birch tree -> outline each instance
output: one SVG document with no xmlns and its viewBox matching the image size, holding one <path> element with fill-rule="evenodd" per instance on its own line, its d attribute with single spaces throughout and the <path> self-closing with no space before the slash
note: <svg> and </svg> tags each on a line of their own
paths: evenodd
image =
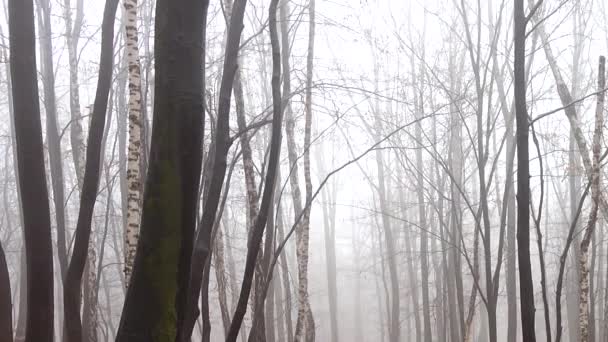
<svg viewBox="0 0 608 342">
<path fill-rule="evenodd" d="M 143 190 L 141 181 L 142 167 L 141 158 L 143 153 L 142 132 L 142 122 L 141 65 L 140 65 L 137 18 L 138 8 L 138 0 L 123 0 L 123 5 L 125 12 L 125 45 L 128 70 L 128 87 L 129 91 L 128 104 L 128 143 L 127 166 L 127 223 L 125 235 L 125 272 L 126 282 L 129 283 L 132 271 L 139 235 L 139 229 L 141 218 L 141 194 Z"/>
</svg>

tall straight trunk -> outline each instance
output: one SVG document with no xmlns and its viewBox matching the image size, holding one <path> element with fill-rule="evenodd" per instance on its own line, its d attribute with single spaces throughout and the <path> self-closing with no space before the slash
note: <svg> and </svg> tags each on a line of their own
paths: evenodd
<svg viewBox="0 0 608 342">
<path fill-rule="evenodd" d="M 308 267 L 309 251 L 310 217 L 312 205 L 312 190 L 310 151 L 311 143 L 312 115 L 312 107 L 313 103 L 312 96 L 313 67 L 314 53 L 315 27 L 315 0 L 309 0 L 309 27 L 306 70 L 306 79 L 305 100 L 304 104 L 305 110 L 304 143 L 304 159 L 305 201 L 306 205 L 300 226 L 301 230 L 297 242 L 296 250 L 299 252 L 298 265 L 298 272 L 299 296 L 305 296 L 304 303 L 306 307 L 306 319 L 301 321 L 304 323 L 303 332 L 305 335 L 305 341 L 310 342 L 314 342 L 316 333 L 314 319 L 308 296 Z M 282 25 L 287 25 L 287 13 L 283 12 L 288 9 L 287 5 L 281 7 L 283 15 Z M 298 323 L 296 323 L 296 337 L 298 334 Z M 284 30 L 284 37 L 287 37 L 287 30 Z M 295 341 L 300 341 L 297 337 Z"/>
<path fill-rule="evenodd" d="M 461 247 L 462 222 L 461 203 L 461 195 L 458 190 L 462 185 L 463 159 L 462 134 L 462 122 L 458 114 L 461 106 L 457 103 L 451 103 L 450 108 L 450 136 L 449 153 L 450 171 L 453 176 L 450 185 L 451 204 L 448 237 L 448 256 L 446 262 L 446 266 L 448 298 L 450 331 L 450 340 L 459 341 L 464 337 L 464 306 L 461 259 L 459 251 Z M 449 62 L 450 68 L 450 91 L 456 94 L 460 94 L 461 88 L 460 74 L 457 69 L 459 65 L 457 58 L 459 53 L 451 53 Z M 459 69 L 462 69 L 462 61 Z"/>
<path fill-rule="evenodd" d="M 604 109 L 605 67 L 605 59 L 602 55 L 599 60 L 598 81 L 598 90 L 595 117 L 595 126 L 592 149 L 593 153 L 593 168 L 591 188 L 592 198 L 592 207 L 588 223 L 581 241 L 579 261 L 580 265 L 579 306 L 579 318 L 580 342 L 590 342 L 590 332 L 589 311 L 594 309 L 589 307 L 589 294 L 590 290 L 589 267 L 589 249 L 592 237 L 597 223 L 600 200 L 601 174 L 601 170 L 600 159 Z"/>
<path fill-rule="evenodd" d="M 143 154 L 142 131 L 142 115 L 141 72 L 139 53 L 137 23 L 138 0 L 123 0 L 125 20 L 125 50 L 128 68 L 128 86 L 129 90 L 128 107 L 128 128 L 129 136 L 126 179 L 127 185 L 127 223 L 125 235 L 125 276 L 127 285 L 131 275 L 137 247 L 141 217 L 141 195 L 143 191 L 141 178 L 141 159 Z"/>
<path fill-rule="evenodd" d="M 289 179 L 291 188 L 294 211 L 294 217 L 297 217 L 303 210 L 302 198 L 299 180 L 299 169 L 297 163 L 297 146 L 295 140 L 295 119 L 289 98 L 291 93 L 290 42 L 288 21 L 289 7 L 289 1 L 284 1 L 280 7 L 280 25 L 282 53 L 283 85 L 283 93 L 287 99 L 285 105 L 285 125 L 286 139 L 290 169 Z M 298 312 L 294 335 L 295 342 L 309 341 L 314 333 L 314 321 L 310 307 L 308 296 L 308 281 L 307 277 L 308 261 L 308 233 L 309 227 L 305 226 L 305 220 L 301 220 L 296 229 L 296 248 L 298 275 Z"/>
<path fill-rule="evenodd" d="M 123 52 L 116 78 L 117 86 L 117 125 L 118 147 L 118 171 L 120 194 L 121 231 L 120 238 L 123 243 L 122 254 L 117 249 L 116 256 L 120 263 L 121 268 L 119 274 L 124 293 L 126 293 L 127 282 L 125 273 L 126 251 L 124 247 L 126 247 L 125 240 L 126 234 L 128 227 L 128 205 L 127 166 L 127 125 L 128 115 L 127 100 L 125 95 L 128 79 L 128 67 L 127 54 Z M 121 21 L 125 21 L 127 16 L 123 13 Z M 124 23 L 120 28 L 124 32 Z"/>
<path fill-rule="evenodd" d="M 245 270 L 238 302 L 233 319 L 226 340 L 228 342 L 236 342 L 238 335 L 247 307 L 259 251 L 268 218 L 268 214 L 272 212 L 270 208 L 273 204 L 273 199 L 281 149 L 283 108 L 282 103 L 280 84 L 281 74 L 281 52 L 279 44 L 276 13 L 279 0 L 272 0 L 269 6 L 269 25 L 272 49 L 272 63 L 273 67 L 271 83 L 272 87 L 273 109 L 272 130 L 267 171 L 265 177 L 264 188 L 260 205 L 259 213 L 256 217 L 251 230 L 247 248 L 247 255 L 245 263 Z M 263 308 L 264 293 L 259 293 L 261 301 L 254 304 Z M 255 320 L 263 320 L 263 317 L 256 316 L 253 323 L 255 327 Z M 272 234 L 271 230 L 266 234 Z"/>
<path fill-rule="evenodd" d="M 65 337 L 67 342 L 78 342 L 84 339 L 80 316 L 81 283 L 89 248 L 89 241 L 91 236 L 92 218 L 97 196 L 101 167 L 102 145 L 109 94 L 112 80 L 113 57 L 114 19 L 119 0 L 107 0 L 104 12 L 102 27 L 102 37 L 99 73 L 96 93 L 87 146 L 86 162 L 80 201 L 80 208 L 76 228 L 72 257 L 68 266 L 64 282 L 64 313 Z"/>
<path fill-rule="evenodd" d="M 535 312 L 533 283 L 530 256 L 530 214 L 529 203 L 530 195 L 528 139 L 529 131 L 526 103 L 525 58 L 525 46 L 526 24 L 527 19 L 524 13 L 523 0 L 514 0 L 514 96 L 515 102 L 518 170 L 517 171 L 517 237 L 520 289 L 522 332 L 523 340 L 527 342 L 535 342 Z"/>
<path fill-rule="evenodd" d="M 155 63 L 155 84 L 154 121 L 150 157 L 143 204 L 140 238 L 116 342 L 175 341 L 179 339 L 178 332 L 183 325 L 187 304 L 194 300 L 195 306 L 199 296 L 188 296 L 192 250 L 194 238 L 202 159 L 203 115 L 203 79 L 204 35 L 208 2 L 189 0 L 158 0 L 156 8 Z M 220 188 L 224 175 L 222 171 L 219 187 L 211 189 L 219 202 Z M 198 280 L 202 280 L 202 266 L 207 262 L 205 257 L 202 262 Z M 215 146 L 228 142 L 223 140 Z M 213 220 L 209 226 L 209 235 Z M 222 128 L 228 130 L 227 124 Z"/>
<path fill-rule="evenodd" d="M 567 309 L 568 329 L 570 340 L 579 340 L 579 305 L 580 265 L 579 261 L 580 255 L 580 234 L 575 234 L 573 238 L 573 253 L 571 253 L 569 260 L 571 269 L 567 284 L 567 290 L 569 295 L 566 297 Z M 577 170 L 581 170 L 581 164 L 580 151 L 577 146 L 574 130 L 569 130 L 569 148 L 568 159 L 570 172 L 568 177 L 570 198 L 570 220 L 573 220 L 581 190 L 581 176 Z M 573 34 L 574 40 L 572 58 L 572 72 L 571 93 L 573 98 L 577 98 L 581 92 L 581 76 L 580 68 L 583 46 L 581 37 L 585 34 L 580 29 L 578 11 L 580 8 L 580 0 L 573 3 L 575 12 L 573 23 Z M 574 108 L 577 114 L 580 109 L 580 105 L 575 105 Z"/>
<path fill-rule="evenodd" d="M 244 16 L 247 0 L 236 0 L 234 4 L 230 19 L 224 57 L 223 72 L 220 87 L 218 108 L 213 140 L 214 148 L 212 163 L 212 168 L 205 172 L 211 172 L 211 176 L 205 203 L 203 209 L 200 227 L 195 239 L 191 260 L 187 299 L 184 322 L 180 328 L 178 339 L 185 341 L 190 338 L 198 313 L 197 303 L 201 286 L 203 267 L 210 255 L 211 249 L 212 230 L 216 220 L 216 216 L 227 167 L 227 156 L 232 140 L 229 135 L 229 119 L 231 98 L 235 76 L 238 68 L 238 57 Z M 204 19 L 202 24 L 205 26 L 208 1 L 204 0 Z M 157 90 L 155 94 L 162 94 Z"/>
<path fill-rule="evenodd" d="M 27 272 L 27 303 L 26 342 L 53 342 L 54 313 L 53 292 L 53 261 L 51 235 L 50 213 L 45 173 L 36 66 L 34 11 L 33 0 L 9 0 L 8 5 L 9 37 L 10 41 L 10 64 L 16 145 L 16 150 L 22 210 Z"/>
<path fill-rule="evenodd" d="M 51 181 L 53 193 L 53 200 L 55 208 L 55 217 L 57 229 L 57 246 L 60 270 L 61 270 L 62 280 L 65 275 L 68 261 L 68 255 L 66 246 L 65 213 L 65 201 L 62 157 L 57 119 L 57 111 L 55 91 L 55 73 L 53 63 L 52 28 L 51 27 L 51 9 L 49 0 L 38 0 L 38 19 L 40 39 L 41 63 L 44 99 L 44 103 L 46 118 L 46 131 L 49 154 L 49 162 L 51 174 Z"/>
<path fill-rule="evenodd" d="M 424 342 L 432 342 L 432 334 L 430 314 L 429 285 L 429 268 L 428 245 L 428 231 L 424 193 L 424 166 L 422 156 L 422 126 L 421 119 L 424 115 L 424 106 L 423 101 L 424 91 L 420 85 L 414 90 L 415 96 L 414 102 L 416 109 L 416 115 L 420 120 L 416 123 L 415 136 L 416 142 L 420 147 L 416 149 L 415 155 L 417 172 L 416 177 L 417 184 L 418 220 L 420 227 L 420 251 L 421 273 L 421 285 L 423 314 Z M 413 61 L 412 64 L 413 84 L 417 83 L 416 71 Z M 420 79 L 420 84 L 424 83 L 424 79 Z"/>
</svg>

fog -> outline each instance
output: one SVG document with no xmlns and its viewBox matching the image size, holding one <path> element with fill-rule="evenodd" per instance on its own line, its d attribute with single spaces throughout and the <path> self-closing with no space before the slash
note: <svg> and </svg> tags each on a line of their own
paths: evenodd
<svg viewBox="0 0 608 342">
<path fill-rule="evenodd" d="M 608 341 L 608 200 L 603 179 L 606 154 L 605 56 L 608 50 L 608 1 L 604 0 L 429 0 L 219 0 L 0 0 L 0 293 L 0 342 L 103 341 L 397 342 Z"/>
</svg>

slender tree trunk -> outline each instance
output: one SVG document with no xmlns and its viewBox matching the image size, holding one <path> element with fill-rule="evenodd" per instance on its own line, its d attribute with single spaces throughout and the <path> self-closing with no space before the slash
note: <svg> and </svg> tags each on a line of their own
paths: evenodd
<svg viewBox="0 0 608 342">
<path fill-rule="evenodd" d="M 593 309 L 589 307 L 589 285 L 590 281 L 589 276 L 589 248 L 596 224 L 600 202 L 601 170 L 600 160 L 602 133 L 603 128 L 604 94 L 603 90 L 605 87 L 605 59 L 602 55 L 599 62 L 598 81 L 598 89 L 595 120 L 595 127 L 593 139 L 593 168 L 591 190 L 593 202 L 588 224 L 585 230 L 580 246 L 580 254 L 579 259 L 581 274 L 580 272 L 579 301 L 579 318 L 580 342 L 590 342 L 590 334 L 589 311 Z"/>
<path fill-rule="evenodd" d="M 205 203 L 203 209 L 200 227 L 195 239 L 190 268 L 190 278 L 188 286 L 187 302 L 189 303 L 186 310 L 184 324 L 180 328 L 180 340 L 185 341 L 190 338 L 198 314 L 196 306 L 201 286 L 203 266 L 210 255 L 211 247 L 212 229 L 215 223 L 222 188 L 226 174 L 227 164 L 227 156 L 232 140 L 229 135 L 229 120 L 231 97 L 234 81 L 238 66 L 238 57 L 245 9 L 247 0 L 237 0 L 234 4 L 229 26 L 224 59 L 223 71 L 219 94 L 219 102 L 217 112 L 217 120 L 214 130 L 215 135 L 213 139 L 214 148 L 212 168 L 206 172 L 212 172 Z M 203 26 L 206 22 L 206 9 L 209 1 L 204 1 L 205 9 Z"/>
<path fill-rule="evenodd" d="M 138 0 L 122 0 L 125 12 L 125 50 L 128 68 L 128 86 L 129 90 L 128 105 L 128 128 L 129 136 L 126 177 L 127 185 L 127 223 L 125 235 L 125 277 L 128 285 L 131 276 L 139 235 L 139 230 L 141 218 L 141 195 L 143 191 L 141 178 L 141 160 L 143 152 L 142 135 L 141 67 L 139 53 L 137 23 Z"/>
<path fill-rule="evenodd" d="M 514 95 L 515 101 L 518 168 L 517 173 L 517 234 L 518 256 L 520 283 L 520 294 L 522 329 L 522 334 L 524 342 L 535 342 L 535 310 L 533 284 L 530 257 L 530 238 L 529 225 L 530 215 L 529 211 L 530 188 L 529 180 L 528 121 L 526 103 L 525 60 L 525 39 L 527 18 L 524 14 L 523 0 L 514 0 Z"/>
<path fill-rule="evenodd" d="M 53 284 L 53 263 L 51 235 L 50 213 L 45 173 L 42 136 L 36 68 L 34 9 L 32 0 L 9 0 L 8 5 L 9 37 L 10 41 L 10 63 L 16 144 L 16 150 L 21 198 L 27 271 L 27 305 L 26 342 L 52 342 L 54 321 Z"/>
<path fill-rule="evenodd" d="M 428 231 L 424 193 L 424 166 L 422 156 L 422 146 L 417 148 L 415 153 L 416 159 L 416 166 L 418 214 L 418 221 L 420 225 L 420 251 L 421 273 L 421 285 L 423 310 L 424 342 L 432 342 L 432 334 L 430 314 L 429 285 L 429 272 L 428 247 Z M 421 88 L 415 90 L 415 98 L 416 114 L 419 120 L 416 125 L 415 137 L 417 144 L 422 145 L 422 124 L 420 120 L 424 115 L 424 109 L 423 100 L 424 90 Z M 416 72 L 413 61 L 412 68 L 414 84 L 416 84 Z M 424 84 L 424 79 L 420 79 L 420 83 Z"/>
<path fill-rule="evenodd" d="M 301 258 L 298 263 L 298 269 L 299 291 L 304 292 L 307 315 L 304 328 L 307 342 L 314 342 L 316 333 L 315 328 L 315 324 L 308 294 L 308 267 L 309 251 L 310 217 L 312 205 L 312 189 L 310 152 L 311 144 L 312 112 L 312 108 L 313 102 L 312 98 L 314 49 L 315 31 L 315 0 L 309 0 L 309 22 L 306 76 L 305 103 L 304 152 L 305 201 L 306 205 L 301 223 L 301 232 L 299 241 L 297 241 L 297 250 L 300 251 Z M 284 13 L 282 24 L 286 25 L 287 14 Z M 281 6 L 282 11 L 288 10 L 286 6 Z M 298 331 L 296 323 L 296 336 Z"/>
<path fill-rule="evenodd" d="M 238 128 L 240 133 L 239 140 L 241 145 L 243 168 L 245 181 L 247 200 L 247 227 L 251 228 L 258 214 L 258 205 L 259 197 L 255 177 L 255 167 L 250 142 L 251 138 L 247 130 L 247 124 L 245 116 L 245 105 L 242 75 L 241 69 L 237 69 L 234 82 L 234 89 L 235 105 Z M 253 293 L 252 316 L 257 325 L 252 326 L 250 335 L 258 342 L 264 342 L 265 338 L 265 319 L 255 319 L 255 317 L 264 316 L 263 305 L 260 305 L 264 276 L 262 269 L 262 255 L 260 252 L 256 266 Z M 233 5 L 231 0 L 227 0 L 225 5 L 227 18 L 229 19 L 231 15 Z M 241 58 L 239 58 L 239 64 L 241 64 Z M 256 311 L 259 307 L 261 311 Z"/>
<path fill-rule="evenodd" d="M 305 224 L 305 219 L 297 225 L 296 231 L 296 250 L 298 270 L 298 312 L 294 336 L 295 342 L 309 341 L 314 333 L 314 321 L 310 307 L 308 296 L 308 281 L 307 277 L 308 261 L 308 232 L 309 228 Z M 294 216 L 298 216 L 303 211 L 302 199 L 299 180 L 299 172 L 297 162 L 297 147 L 295 141 L 295 119 L 289 98 L 285 104 L 285 123 L 286 139 L 290 169 L 289 176 L 294 208 Z M 284 75 L 283 80 L 283 94 L 287 96 L 291 94 L 290 73 L 290 42 L 288 22 L 289 6 L 289 1 L 284 1 L 280 7 L 280 19 L 281 45 L 283 49 L 282 60 L 282 66 Z"/>
<path fill-rule="evenodd" d="M 326 259 L 326 266 L 328 290 L 329 307 L 330 315 L 331 342 L 339 342 L 338 317 L 338 302 L 337 277 L 335 241 L 336 219 L 336 212 L 337 188 L 335 184 L 332 184 L 332 190 L 323 189 L 322 194 L 322 202 L 324 229 L 324 240 Z M 320 178 L 325 175 L 325 171 L 323 167 L 325 164 L 322 152 L 319 148 L 317 151 L 317 161 L 320 171 Z"/>
<path fill-rule="evenodd" d="M 128 64 L 126 52 L 122 52 L 119 70 L 117 74 L 117 119 L 118 151 L 118 172 L 120 192 L 121 231 L 120 238 L 123 243 L 122 254 L 117 250 L 117 258 L 120 262 L 121 269 L 119 275 L 125 295 L 127 286 L 125 270 L 126 255 L 127 253 L 125 240 L 128 227 L 128 199 L 127 170 L 127 129 L 128 115 L 127 100 L 125 95 L 128 79 Z M 125 28 L 124 22 L 127 18 L 123 10 L 121 30 L 124 32 Z M 113 233 L 113 243 L 115 238 Z"/>
<path fill-rule="evenodd" d="M 66 246 L 65 213 L 65 204 L 63 169 L 60 142 L 57 120 L 57 112 L 55 90 L 55 78 L 53 62 L 52 30 L 51 25 L 51 9 L 49 0 L 38 0 L 38 19 L 40 39 L 41 63 L 43 86 L 45 114 L 46 114 L 46 131 L 49 154 L 49 162 L 51 173 L 51 180 L 53 192 L 53 199 L 55 210 L 55 216 L 57 228 L 57 245 L 59 262 L 62 278 L 65 276 L 68 260 L 68 255 Z"/>
<path fill-rule="evenodd" d="M 108 100 L 112 80 L 113 56 L 114 21 L 118 0 L 107 0 L 104 12 L 102 27 L 102 44 L 97 89 L 89 133 L 89 139 L 87 145 L 87 155 L 80 203 L 80 207 L 76 229 L 72 257 L 67 269 L 64 284 L 64 320 L 66 342 L 79 342 L 90 336 L 84 336 L 80 316 L 80 303 L 81 283 L 89 248 L 89 241 L 91 236 L 92 218 L 97 196 L 101 167 L 102 144 L 105 124 Z M 93 290 L 94 286 L 88 290 Z"/>
<path fill-rule="evenodd" d="M 236 342 L 243 318 L 246 311 L 253 280 L 256 263 L 268 217 L 273 200 L 281 147 L 281 138 L 283 110 L 280 85 L 281 71 L 281 52 L 278 39 L 277 22 L 276 16 L 278 0 L 272 0 L 269 6 L 269 23 L 272 51 L 273 70 L 272 77 L 273 116 L 269 158 L 259 213 L 256 217 L 248 241 L 247 255 L 241 291 L 233 319 L 226 340 L 228 342 Z M 255 316 L 253 325 L 257 325 L 255 320 L 263 320 L 263 317 Z M 263 306 L 263 299 L 255 305 Z M 264 293 L 259 293 L 260 298 L 264 298 Z"/>
</svg>

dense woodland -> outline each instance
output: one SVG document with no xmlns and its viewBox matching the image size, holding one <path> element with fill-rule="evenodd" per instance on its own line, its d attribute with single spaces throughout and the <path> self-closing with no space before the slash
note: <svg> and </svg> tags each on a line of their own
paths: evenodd
<svg viewBox="0 0 608 342">
<path fill-rule="evenodd" d="M 0 342 L 181 342 L 200 341 L 255 342 L 370 341 L 387 342 L 608 341 L 608 196 L 603 180 L 608 155 L 605 54 L 608 50 L 608 0 L 360 0 L 1 0 L 0 38 Z"/>
</svg>

